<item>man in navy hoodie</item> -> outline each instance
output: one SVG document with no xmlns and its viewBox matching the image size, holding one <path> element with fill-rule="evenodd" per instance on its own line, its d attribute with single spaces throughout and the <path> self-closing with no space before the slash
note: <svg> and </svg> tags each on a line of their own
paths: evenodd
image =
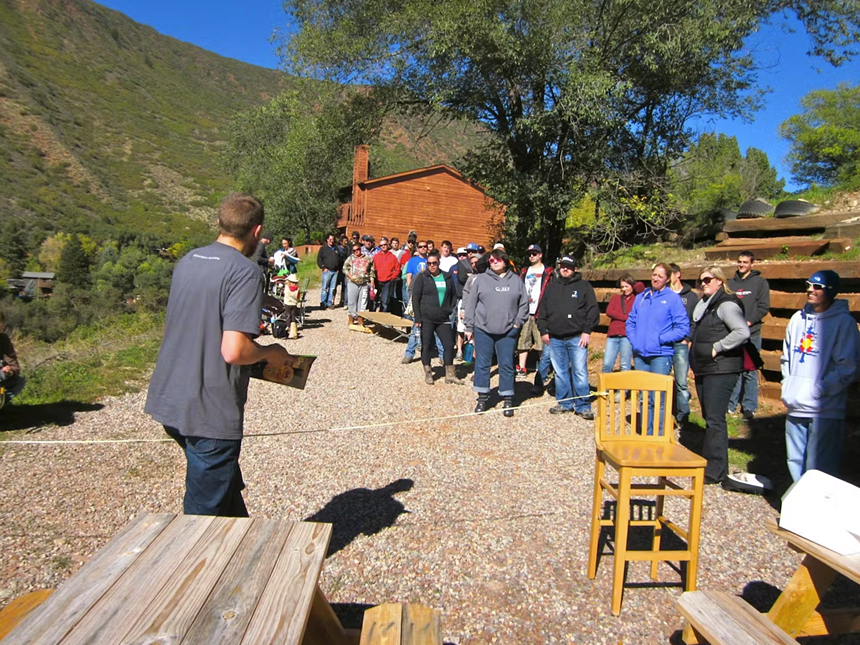
<svg viewBox="0 0 860 645">
<path fill-rule="evenodd" d="M 556 386 L 555 393 L 558 405 L 549 410 L 553 415 L 573 411 L 586 420 L 595 419 L 591 409 L 587 366 L 590 335 L 599 322 L 599 310 L 593 286 L 577 272 L 576 257 L 565 255 L 559 261 L 559 279 L 550 280 L 540 302 L 537 324 L 544 346 L 550 348 Z"/>
<path fill-rule="evenodd" d="M 840 287 L 839 274 L 829 270 L 815 272 L 807 282 L 807 306 L 793 315 L 786 330 L 781 360 L 782 382 L 782 400 L 788 410 L 786 421 L 786 441 L 788 468 L 793 480 L 797 481 L 808 470 L 816 469 L 838 477 L 842 450 L 848 386 L 860 373 L 860 333 L 856 322 L 850 314 L 847 301 L 835 299 Z"/>
</svg>

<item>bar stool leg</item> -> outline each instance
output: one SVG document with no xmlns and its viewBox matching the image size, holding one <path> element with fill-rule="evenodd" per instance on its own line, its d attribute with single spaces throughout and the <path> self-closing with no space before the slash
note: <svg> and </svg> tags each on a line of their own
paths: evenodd
<svg viewBox="0 0 860 645">
<path fill-rule="evenodd" d="M 612 614 L 617 617 L 620 613 L 624 581 L 630 512 L 630 505 L 631 477 L 630 470 L 626 468 L 619 468 L 618 494 L 615 523 L 615 548 L 612 597 Z"/>
<path fill-rule="evenodd" d="M 693 494 L 690 501 L 690 513 L 688 535 L 688 548 L 690 552 L 690 559 L 688 563 L 685 585 L 685 591 L 691 591 L 696 589 L 699 548 L 699 542 L 704 484 L 704 469 L 697 469 L 692 479 Z"/>
<path fill-rule="evenodd" d="M 598 551 L 601 528 L 600 521 L 603 502 L 603 492 L 600 483 L 605 473 L 605 463 L 598 449 L 595 467 L 595 475 L 591 532 L 590 537 L 589 555 L 587 575 L 589 579 L 594 579 L 596 574 Z"/>
<path fill-rule="evenodd" d="M 663 527 L 660 521 L 664 513 L 664 507 L 665 495 L 656 495 L 655 512 L 655 523 L 652 540 L 652 551 L 659 551 L 661 547 L 662 535 Z M 658 576 L 658 559 L 651 560 L 650 576 L 652 580 L 657 580 Z M 667 478 L 660 475 L 658 479 L 657 487 L 666 490 Z"/>
</svg>

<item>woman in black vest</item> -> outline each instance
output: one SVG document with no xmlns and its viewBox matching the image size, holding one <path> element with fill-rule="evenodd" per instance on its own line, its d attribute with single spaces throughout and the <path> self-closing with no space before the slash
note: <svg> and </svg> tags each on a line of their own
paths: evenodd
<svg viewBox="0 0 860 645">
<path fill-rule="evenodd" d="M 701 273 L 698 280 L 704 295 L 693 311 L 694 328 L 690 353 L 690 364 L 695 376 L 696 389 L 706 426 L 702 456 L 706 458 L 705 484 L 721 483 L 728 475 L 728 441 L 726 416 L 732 391 L 740 373 L 744 371 L 743 346 L 749 338 L 749 329 L 739 299 L 728 289 L 723 271 L 718 266 L 706 266 Z"/>
</svg>

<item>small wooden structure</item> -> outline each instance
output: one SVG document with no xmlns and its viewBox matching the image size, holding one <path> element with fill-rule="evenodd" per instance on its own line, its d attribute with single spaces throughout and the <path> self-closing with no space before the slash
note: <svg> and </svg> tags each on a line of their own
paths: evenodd
<svg viewBox="0 0 860 645">
<path fill-rule="evenodd" d="M 600 373 L 598 381 L 598 413 L 595 425 L 596 459 L 588 568 L 588 578 L 595 579 L 600 552 L 602 527 L 613 527 L 614 561 L 611 611 L 616 617 L 620 613 L 627 561 L 651 561 L 650 576 L 656 581 L 659 560 L 688 562 L 683 587 L 688 591 L 696 589 L 699 538 L 706 460 L 676 442 L 672 414 L 674 383 L 673 377 L 639 371 L 627 371 L 615 373 Z M 689 500 L 689 517 L 685 528 L 664 516 L 664 500 L 666 496 L 681 497 Z M 630 550 L 627 545 L 630 527 L 651 527 L 651 550 Z M 669 530 L 687 542 L 684 550 L 662 550 L 662 534 L 664 530 Z M 634 514 L 635 504 L 631 503 L 634 496 L 656 497 L 652 513 L 648 515 L 646 506 Z M 603 492 L 615 499 L 615 512 L 604 512 Z M 618 483 L 610 483 L 607 466 L 618 473 Z M 649 478 L 649 483 L 634 483 L 634 479 Z"/>
<path fill-rule="evenodd" d="M 317 585 L 332 531 L 330 524 L 254 519 L 162 514 L 141 514 L 105 546 L 88 563 L 12 630 L 4 640 L 4 645 L 39 642 L 64 643 L 194 643 L 225 644 L 281 643 L 299 645 L 304 642 L 347 643 L 349 638 Z"/>
<path fill-rule="evenodd" d="M 499 237 L 498 231 L 503 223 L 504 208 L 490 198 L 480 186 L 469 181 L 453 167 L 442 164 L 376 178 L 369 176 L 368 146 L 358 146 L 355 150 L 353 184 L 342 192 L 343 203 L 339 208 L 337 228 L 348 235 L 355 230 L 379 238 L 397 236 L 404 245 L 410 231 L 415 230 L 422 239 L 432 239 L 438 247 L 443 239 L 451 240 L 456 248 L 470 242 L 487 245 Z"/>
</svg>

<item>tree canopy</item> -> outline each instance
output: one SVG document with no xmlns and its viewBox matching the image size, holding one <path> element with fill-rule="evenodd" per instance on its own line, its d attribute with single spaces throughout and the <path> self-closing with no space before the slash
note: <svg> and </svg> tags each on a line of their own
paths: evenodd
<svg viewBox="0 0 860 645">
<path fill-rule="evenodd" d="M 331 87 L 321 89 L 311 98 L 296 91 L 282 93 L 270 102 L 236 116 L 231 123 L 224 158 L 227 168 L 236 178 L 236 189 L 252 193 L 262 200 L 266 208 L 266 227 L 281 235 L 302 231 L 307 242 L 316 234 L 332 231 L 336 216 L 338 190 L 350 182 L 353 146 L 375 137 L 383 119 L 377 111 L 381 104 L 360 93 L 344 99 Z"/>
<path fill-rule="evenodd" d="M 791 143 L 789 158 L 792 163 L 792 172 L 797 180 L 804 183 L 817 183 L 853 189 L 860 187 L 860 85 L 852 87 L 842 83 L 834 90 L 820 90 L 809 93 L 801 101 L 803 112 L 790 118 L 780 125 L 780 135 Z"/>
<path fill-rule="evenodd" d="M 281 44 L 282 57 L 289 71 L 351 82 L 359 81 L 389 88 L 400 105 L 421 109 L 435 107 L 484 124 L 496 137 L 464 159 L 459 167 L 507 205 L 507 232 L 516 247 L 535 240 L 545 244 L 550 256 L 558 254 L 568 213 L 588 189 L 604 188 L 603 207 L 611 208 L 616 234 L 605 239 L 628 239 L 670 224 L 663 198 L 668 160 L 677 158 L 689 142 L 688 119 L 695 115 L 747 116 L 757 105 L 755 65 L 742 41 L 766 19 L 783 11 L 794 11 L 810 32 L 813 52 L 836 64 L 851 55 L 860 35 L 860 5 L 843 0 L 704 0 L 679 2 L 675 0 L 400 0 L 392 3 L 386 0 L 285 0 L 285 8 L 299 29 Z"/>
<path fill-rule="evenodd" d="M 671 169 L 672 191 L 678 200 L 678 207 L 687 214 L 699 216 L 700 223 L 705 224 L 723 209 L 735 210 L 747 199 L 760 197 L 770 200 L 775 200 L 782 196 L 785 182 L 778 179 L 776 170 L 771 164 L 765 152 L 751 147 L 742 156 L 736 137 L 705 132 L 685 153 L 681 161 Z"/>
</svg>

